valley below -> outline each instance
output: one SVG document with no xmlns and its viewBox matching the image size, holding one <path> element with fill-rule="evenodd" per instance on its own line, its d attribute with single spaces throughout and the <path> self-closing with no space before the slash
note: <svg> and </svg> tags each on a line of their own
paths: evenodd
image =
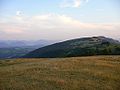
<svg viewBox="0 0 120 90">
<path fill-rule="evenodd" d="M 120 88 L 120 55 L 110 55 L 106 56 L 92 56 L 80 57 L 60 58 L 32 58 L 26 59 L 28 58 L 8 59 L 1 59 L 0 62 L 0 90 L 119 90 Z"/>
</svg>

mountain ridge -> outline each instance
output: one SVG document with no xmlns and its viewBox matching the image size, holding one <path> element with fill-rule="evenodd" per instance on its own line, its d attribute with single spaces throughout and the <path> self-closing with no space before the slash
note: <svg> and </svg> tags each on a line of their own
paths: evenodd
<svg viewBox="0 0 120 90">
<path fill-rule="evenodd" d="M 36 40 L 38 41 L 34 40 L 29 41 L 31 40 L 0 40 L 0 60 L 2 58 L 6 59 L 7 58 L 17 58 L 22 56 L 38 48 L 46 46 L 52 44 L 56 42 L 55 40 Z"/>
<path fill-rule="evenodd" d="M 58 57 L 66 57 L 79 56 L 83 56 L 98 55 L 119 55 L 120 53 L 120 42 L 111 38 L 109 38 L 102 36 L 96 36 L 98 37 L 93 37 L 79 38 L 65 41 L 56 43 L 51 45 L 46 46 L 35 50 L 29 53 L 22 57 L 27 58 L 49 58 L 53 57 L 51 58 Z"/>
</svg>

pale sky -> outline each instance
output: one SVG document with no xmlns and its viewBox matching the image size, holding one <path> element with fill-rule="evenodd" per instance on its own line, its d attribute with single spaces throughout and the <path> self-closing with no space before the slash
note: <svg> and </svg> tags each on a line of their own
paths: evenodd
<svg viewBox="0 0 120 90">
<path fill-rule="evenodd" d="M 105 36 L 113 38 L 118 39 L 120 38 L 120 0 L 0 0 L 0 40 L 37 40 L 41 39 L 54 40 L 60 40 L 90 36 Z"/>
</svg>

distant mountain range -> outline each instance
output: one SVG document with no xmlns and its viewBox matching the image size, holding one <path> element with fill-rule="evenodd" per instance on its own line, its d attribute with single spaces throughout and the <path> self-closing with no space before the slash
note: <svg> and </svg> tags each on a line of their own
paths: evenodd
<svg viewBox="0 0 120 90">
<path fill-rule="evenodd" d="M 29 52 L 41 47 L 52 44 L 58 41 L 48 40 L 42 40 L 32 41 L 18 40 L 19 41 L 15 40 L 1 40 L 0 43 L 0 58 L 13 58 L 20 57 L 28 53 L 29 53 Z"/>
<path fill-rule="evenodd" d="M 99 37 L 93 37 L 81 38 L 69 40 L 57 43 L 43 47 L 35 50 L 23 56 L 23 58 L 49 58 L 53 57 L 51 58 L 58 57 L 70 57 L 83 56 L 98 55 L 120 55 L 120 42 L 116 40 L 102 36 L 97 36 Z"/>
<path fill-rule="evenodd" d="M 39 47 L 49 45 L 54 43 L 58 41 L 52 40 L 35 40 L 37 41 L 33 40 L 28 41 L 26 40 L 0 40 L 0 48 L 4 48 L 15 47 L 20 47 L 33 46 L 38 46 Z"/>
</svg>

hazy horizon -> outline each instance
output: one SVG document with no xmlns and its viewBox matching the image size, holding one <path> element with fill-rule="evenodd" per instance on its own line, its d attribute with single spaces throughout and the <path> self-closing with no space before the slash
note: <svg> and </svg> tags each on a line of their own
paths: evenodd
<svg viewBox="0 0 120 90">
<path fill-rule="evenodd" d="M 99 36 L 103 36 L 113 38 L 119 40 L 120 40 L 120 1 L 118 0 L 51 0 L 53 1 L 47 0 L 18 0 L 1 0 L 0 3 L 0 40 L 66 40 L 71 39 L 84 37 Z"/>
<path fill-rule="evenodd" d="M 0 41 L 24 41 L 28 42 L 33 41 L 33 42 L 36 41 L 51 41 L 58 42 L 70 40 L 75 39 L 83 38 L 96 37 L 100 37 L 95 35 L 93 36 L 87 36 L 75 37 L 71 38 L 59 39 L 0 39 Z M 120 41 L 120 38 L 117 38 L 104 36 L 103 37 L 114 39 Z"/>
</svg>

